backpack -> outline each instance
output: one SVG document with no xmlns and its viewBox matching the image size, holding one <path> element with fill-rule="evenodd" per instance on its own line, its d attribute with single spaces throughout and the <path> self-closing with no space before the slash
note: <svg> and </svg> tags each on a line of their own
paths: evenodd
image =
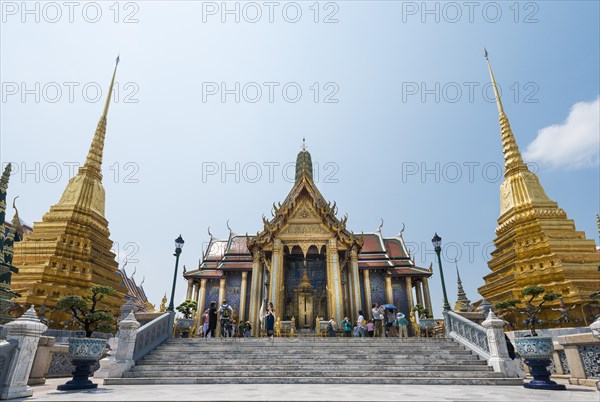
<svg viewBox="0 0 600 402">
<path fill-rule="evenodd" d="M 224 305 L 226 306 L 223 306 L 222 317 L 225 318 L 230 318 L 231 312 L 228 305 Z"/>
</svg>

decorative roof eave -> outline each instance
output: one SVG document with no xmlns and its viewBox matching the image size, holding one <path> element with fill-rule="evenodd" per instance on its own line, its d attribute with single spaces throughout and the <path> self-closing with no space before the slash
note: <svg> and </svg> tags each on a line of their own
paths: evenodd
<svg viewBox="0 0 600 402">
<path fill-rule="evenodd" d="M 270 220 L 263 215 L 264 228 L 261 232 L 257 232 L 256 237 L 248 239 L 248 249 L 251 251 L 256 248 L 263 248 L 274 240 L 275 235 L 282 230 L 293 211 L 300 193 L 304 190 L 313 198 L 313 206 L 322 219 L 324 224 L 332 231 L 340 242 L 348 246 L 349 249 L 355 246 L 360 249 L 363 243 L 361 239 L 356 238 L 353 233 L 346 229 L 347 215 L 340 220 L 336 216 L 337 210 L 336 203 L 327 202 L 322 195 L 312 180 L 304 173 L 298 181 L 297 180 L 283 203 L 273 204 L 272 214 L 273 218 Z"/>
</svg>

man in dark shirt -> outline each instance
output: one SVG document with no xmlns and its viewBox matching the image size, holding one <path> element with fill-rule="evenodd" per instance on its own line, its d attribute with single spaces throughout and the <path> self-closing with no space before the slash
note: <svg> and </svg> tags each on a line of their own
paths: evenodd
<svg viewBox="0 0 600 402">
<path fill-rule="evenodd" d="M 211 301 L 208 316 L 209 314 L 209 322 L 207 334 L 206 336 L 207 338 L 215 336 L 215 332 L 217 324 L 217 312 L 216 303 L 215 301 Z"/>
</svg>

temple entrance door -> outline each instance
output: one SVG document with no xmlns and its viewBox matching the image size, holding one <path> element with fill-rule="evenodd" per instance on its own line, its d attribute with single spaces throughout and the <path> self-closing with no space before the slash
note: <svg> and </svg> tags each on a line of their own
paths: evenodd
<svg viewBox="0 0 600 402">
<path fill-rule="evenodd" d="M 299 324 L 298 322 L 300 328 L 309 329 L 313 323 L 313 297 L 312 292 L 308 293 L 308 292 L 298 293 L 298 299 L 297 301 L 299 317 Z"/>
</svg>

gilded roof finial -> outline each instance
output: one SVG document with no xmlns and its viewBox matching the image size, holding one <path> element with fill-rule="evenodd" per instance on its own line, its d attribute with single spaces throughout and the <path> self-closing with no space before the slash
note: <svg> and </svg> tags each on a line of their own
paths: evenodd
<svg viewBox="0 0 600 402">
<path fill-rule="evenodd" d="M 505 167 L 504 176 L 507 177 L 520 170 L 528 170 L 527 166 L 524 163 L 509 122 L 508 118 L 504 112 L 499 91 L 497 85 L 490 63 L 487 50 L 484 47 L 484 55 L 486 59 L 499 113 L 499 117 L 501 130 L 501 137 L 503 148 Z"/>
<path fill-rule="evenodd" d="M 112 96 L 117 67 L 121 58 L 118 55 L 115 65 L 111 81 L 109 88 L 102 115 L 98 123 L 91 146 L 88 153 L 84 166 L 101 177 L 101 168 L 105 135 L 106 133 L 106 123 L 110 102 Z"/>
<path fill-rule="evenodd" d="M 377 229 L 377 232 L 381 232 L 382 228 L 384 224 L 384 222 L 383 218 L 381 218 L 381 222 Z"/>
<path fill-rule="evenodd" d="M 467 298 L 466 293 L 463 288 L 457 263 L 457 259 L 455 259 L 456 270 L 457 274 L 457 286 L 458 290 L 457 295 L 457 301 L 454 310 L 457 311 L 467 312 L 472 310 L 471 303 L 469 299 Z"/>
</svg>

